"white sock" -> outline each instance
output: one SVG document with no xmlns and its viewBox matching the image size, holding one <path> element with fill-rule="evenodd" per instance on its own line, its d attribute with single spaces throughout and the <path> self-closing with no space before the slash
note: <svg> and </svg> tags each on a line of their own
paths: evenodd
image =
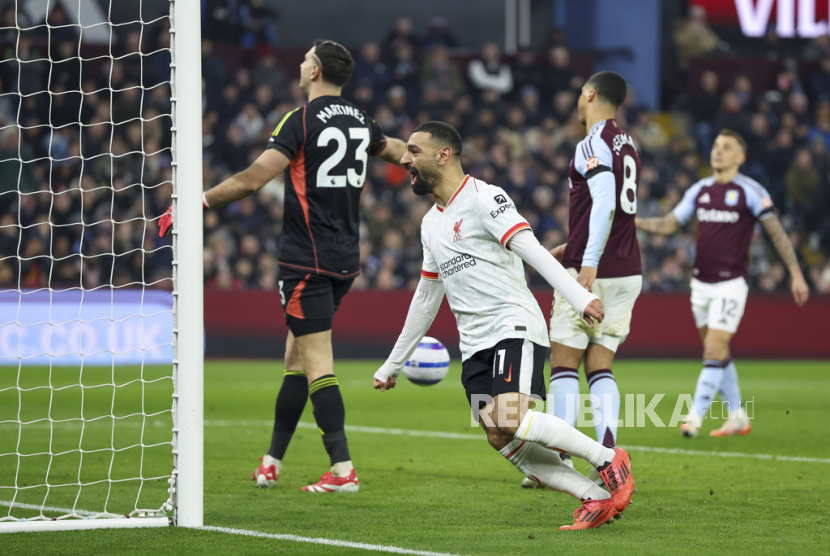
<svg viewBox="0 0 830 556">
<path fill-rule="evenodd" d="M 706 417 L 709 407 L 720 387 L 727 362 L 708 359 L 704 361 L 704 367 L 700 373 L 695 392 L 693 402 L 694 410 L 701 420 Z"/>
<path fill-rule="evenodd" d="M 599 467 L 613 459 L 615 455 L 614 450 L 601 445 L 556 416 L 529 410 L 519 426 L 514 438 L 538 443 L 545 447 L 553 448 L 587 460 L 595 467 Z"/>
<path fill-rule="evenodd" d="M 617 435 L 617 421 L 619 417 L 620 405 L 620 393 L 611 369 L 602 369 L 588 375 L 588 382 L 591 395 L 597 396 L 600 404 L 599 408 L 601 419 L 595 426 L 598 441 L 605 446 L 615 446 Z"/>
<path fill-rule="evenodd" d="M 351 460 L 347 460 L 347 461 L 335 463 L 335 464 L 331 466 L 331 472 L 334 477 L 346 477 L 350 474 L 353 469 L 353 466 Z"/>
<path fill-rule="evenodd" d="M 281 471 L 282 465 L 281 460 L 274 458 L 267 454 L 263 458 L 263 464 L 267 467 L 271 465 L 275 465 L 275 470 L 278 475 Z"/>
<path fill-rule="evenodd" d="M 579 394 L 579 376 L 577 370 L 565 367 L 554 367 L 551 371 L 551 377 L 549 391 L 548 402 L 546 408 L 546 412 L 563 420 L 571 426 L 574 426 L 576 422 L 576 412 Z"/>
<path fill-rule="evenodd" d="M 719 393 L 722 401 L 729 406 L 730 415 L 740 409 L 742 400 L 738 381 L 738 377 L 735 365 L 730 357 L 727 365 L 724 369 Z"/>
<path fill-rule="evenodd" d="M 543 447 L 538 444 L 517 439 L 513 439 L 500 453 L 522 472 L 527 476 L 546 486 L 558 491 L 567 493 L 581 500 L 590 498 L 600 500 L 610 498 L 610 494 L 598 486 L 586 477 L 571 468 L 562 461 L 557 452 Z"/>
</svg>

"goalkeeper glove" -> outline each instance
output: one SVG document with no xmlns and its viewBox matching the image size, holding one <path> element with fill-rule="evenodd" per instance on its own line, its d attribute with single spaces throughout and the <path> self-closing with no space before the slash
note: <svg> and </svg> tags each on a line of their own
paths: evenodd
<svg viewBox="0 0 830 556">
<path fill-rule="evenodd" d="M 172 227 L 173 222 L 172 219 L 172 204 L 164 213 L 159 220 L 159 237 L 165 237 L 169 232 Z M 209 209 L 211 208 L 206 199 L 206 193 L 203 193 L 203 209 Z"/>
</svg>

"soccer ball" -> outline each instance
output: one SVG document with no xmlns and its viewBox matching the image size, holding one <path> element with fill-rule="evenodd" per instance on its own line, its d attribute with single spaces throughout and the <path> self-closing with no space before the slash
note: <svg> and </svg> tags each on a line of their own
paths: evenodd
<svg viewBox="0 0 830 556">
<path fill-rule="evenodd" d="M 405 364 L 403 372 L 409 380 L 415 384 L 423 386 L 436 384 L 445 378 L 448 371 L 450 359 L 448 352 L 441 342 L 431 337 L 424 337 L 419 344 L 409 361 Z"/>
</svg>

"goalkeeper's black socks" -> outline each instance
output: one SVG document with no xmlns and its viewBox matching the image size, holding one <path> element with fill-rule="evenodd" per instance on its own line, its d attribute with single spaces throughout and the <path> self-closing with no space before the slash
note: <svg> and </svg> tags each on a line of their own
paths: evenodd
<svg viewBox="0 0 830 556">
<path fill-rule="evenodd" d="M 330 457 L 332 467 L 339 462 L 351 461 L 344 428 L 345 424 L 345 408 L 336 377 L 332 375 L 325 375 L 312 382 L 308 388 L 310 398 L 313 405 L 314 417 L 321 432 L 324 445 Z"/>
<path fill-rule="evenodd" d="M 267 454 L 276 459 L 282 460 L 306 405 L 309 393 L 309 387 L 306 376 L 302 371 L 290 371 L 286 370 L 283 382 L 276 401 L 274 426 L 271 446 Z"/>
</svg>

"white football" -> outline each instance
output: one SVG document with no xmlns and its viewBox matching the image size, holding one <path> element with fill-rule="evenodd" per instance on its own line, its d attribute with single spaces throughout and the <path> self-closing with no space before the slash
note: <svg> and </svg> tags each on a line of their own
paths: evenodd
<svg viewBox="0 0 830 556">
<path fill-rule="evenodd" d="M 403 372 L 411 382 L 423 386 L 436 384 L 445 378 L 448 372 L 450 360 L 449 353 L 440 341 L 430 337 L 424 337 L 421 341 L 410 359 L 406 364 Z"/>
</svg>

